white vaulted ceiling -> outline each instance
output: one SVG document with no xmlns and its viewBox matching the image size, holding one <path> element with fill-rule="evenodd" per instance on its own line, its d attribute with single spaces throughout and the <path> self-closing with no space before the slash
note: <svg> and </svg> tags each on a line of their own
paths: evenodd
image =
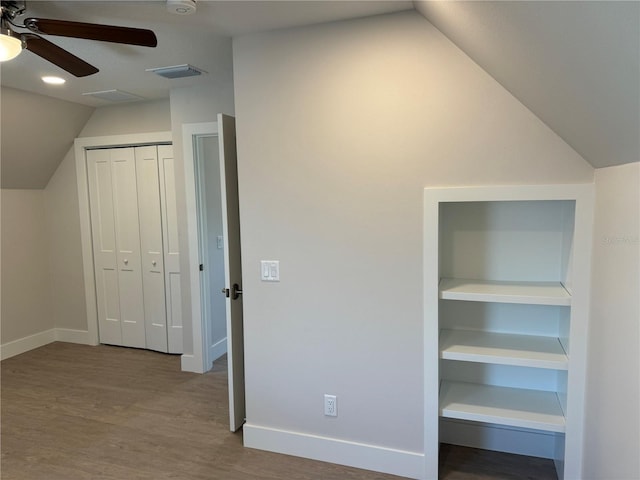
<svg viewBox="0 0 640 480">
<path fill-rule="evenodd" d="M 93 76 L 77 79 L 29 52 L 0 66 L 0 79 L 4 94 L 7 87 L 35 94 L 40 101 L 22 101 L 19 109 L 2 99 L 2 185 L 6 188 L 42 188 L 62 157 L 49 139 L 69 146 L 73 142 L 75 123 L 80 121 L 82 106 L 99 107 L 111 103 L 81 95 L 85 92 L 119 89 L 149 100 L 168 97 L 170 88 L 205 83 L 227 85 L 233 81 L 231 37 L 253 32 L 301 26 L 406 10 L 414 7 L 595 167 L 640 161 L 640 1 L 405 1 L 198 1 L 196 15 L 183 16 L 167 13 L 165 0 L 135 1 L 77 1 L 29 1 L 27 16 L 62 19 L 154 29 L 158 37 L 158 47 L 154 49 L 48 36 L 49 40 L 98 67 L 101 71 Z M 149 73 L 144 69 L 188 63 L 209 72 L 199 77 L 170 80 Z M 63 87 L 49 87 L 39 80 L 43 74 L 58 74 L 68 79 Z M 51 108 L 59 122 L 69 124 L 69 131 L 53 133 L 45 110 Z M 26 151 L 27 144 L 32 149 L 27 164 L 14 165 Z M 53 98 L 73 103 L 70 108 L 54 105 Z"/>
<path fill-rule="evenodd" d="M 416 0 L 415 7 L 434 25 L 549 126 L 592 165 L 599 167 L 640 161 L 640 1 L 436 1 Z"/>
<path fill-rule="evenodd" d="M 27 14 L 18 18 L 19 22 L 28 17 L 49 18 L 151 29 L 156 33 L 159 45 L 155 48 L 140 47 L 79 39 L 50 36 L 44 37 L 100 69 L 100 73 L 82 78 L 76 78 L 28 51 L 23 52 L 15 59 L 2 65 L 1 76 L 2 85 L 25 90 L 92 106 L 103 106 L 106 102 L 82 95 L 82 93 L 113 89 L 123 90 L 149 100 L 168 97 L 170 88 L 205 83 L 224 83 L 232 81 L 231 54 L 231 36 L 272 29 L 293 27 L 391 12 L 414 8 L 409 1 L 198 1 L 196 13 L 191 15 L 178 15 L 167 12 L 165 0 L 139 1 L 27 1 Z M 190 63 L 208 73 L 203 76 L 169 80 L 146 71 L 146 69 Z M 43 84 L 39 77 L 46 74 L 56 74 L 68 79 L 63 87 L 54 88 Z"/>
<path fill-rule="evenodd" d="M 15 59 L 0 65 L 2 123 L 2 188 L 43 188 L 81 129 L 93 108 L 113 104 L 109 102 L 82 95 L 82 93 L 116 89 L 140 96 L 144 100 L 168 99 L 170 88 L 200 84 L 227 85 L 233 81 L 231 39 L 233 35 L 347 19 L 413 9 L 411 1 L 214 1 L 198 0 L 196 14 L 184 16 L 168 13 L 165 0 L 137 1 L 27 1 L 27 15 L 17 18 L 19 22 L 27 17 L 50 18 L 152 29 L 158 37 L 157 49 L 51 36 L 46 38 L 99 68 L 99 73 L 88 77 L 76 78 L 26 50 Z M 190 63 L 208 73 L 201 76 L 170 80 L 145 71 L 145 69 Z M 60 75 L 68 81 L 65 85 L 54 87 L 44 84 L 39 78 L 44 75 Z"/>
</svg>

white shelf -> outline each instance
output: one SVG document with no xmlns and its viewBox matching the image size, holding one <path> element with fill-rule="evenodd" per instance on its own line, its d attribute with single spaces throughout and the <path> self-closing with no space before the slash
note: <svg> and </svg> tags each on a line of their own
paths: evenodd
<svg viewBox="0 0 640 480">
<path fill-rule="evenodd" d="M 508 303 L 545 305 L 564 306 L 571 306 L 571 296 L 560 282 L 504 282 L 448 278 L 444 278 L 440 280 L 439 290 L 441 299 L 470 301 Z"/>
<path fill-rule="evenodd" d="M 458 419 L 562 433 L 565 433 L 565 419 L 559 401 L 555 392 L 529 390 L 465 383 L 443 381 L 440 388 L 440 417 Z"/>
<path fill-rule="evenodd" d="M 526 335 L 517 335 L 465 330 L 453 330 L 443 329 L 440 333 L 440 358 L 448 360 L 454 360 L 484 363 L 564 370 L 568 370 L 568 360 L 565 352 L 558 338 Z"/>
</svg>

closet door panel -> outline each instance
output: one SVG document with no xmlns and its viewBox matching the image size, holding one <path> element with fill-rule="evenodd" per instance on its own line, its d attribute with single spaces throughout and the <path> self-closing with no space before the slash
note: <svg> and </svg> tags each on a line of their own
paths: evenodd
<svg viewBox="0 0 640 480">
<path fill-rule="evenodd" d="M 115 268 L 111 269 L 103 268 L 100 273 L 101 278 L 100 285 L 102 292 L 102 299 L 104 311 L 104 322 L 100 328 L 104 330 L 105 338 L 104 343 L 115 343 L 120 344 L 122 341 L 122 336 L 120 322 L 120 310 L 119 297 L 118 274 Z"/>
<path fill-rule="evenodd" d="M 180 255 L 178 231 L 178 224 L 175 183 L 173 149 L 171 145 L 159 145 L 158 150 L 158 160 L 160 180 L 160 192 L 162 211 L 162 223 L 164 243 L 164 257 L 167 319 L 168 351 L 172 353 L 183 353 L 183 329 L 181 292 Z"/>
<path fill-rule="evenodd" d="M 115 222 L 112 187 L 110 154 L 108 150 L 88 150 L 87 155 L 87 166 L 90 200 L 90 207 L 94 256 L 94 264 L 96 275 L 97 303 L 100 340 L 103 343 L 120 345 L 122 341 L 116 250 Z"/>
<path fill-rule="evenodd" d="M 133 347 L 145 348 L 146 344 L 145 335 L 143 294 L 141 268 L 139 225 L 135 162 L 133 148 L 117 148 L 111 149 L 112 179 L 115 217 L 116 223 L 116 235 L 118 275 L 120 290 L 120 306 L 122 322 L 122 345 Z"/>
<path fill-rule="evenodd" d="M 167 353 L 167 340 L 165 292 L 162 227 L 162 218 L 160 200 L 160 180 L 159 176 L 157 150 L 156 146 L 135 147 L 139 209 L 139 216 L 145 317 L 145 327 L 147 348 Z"/>
</svg>

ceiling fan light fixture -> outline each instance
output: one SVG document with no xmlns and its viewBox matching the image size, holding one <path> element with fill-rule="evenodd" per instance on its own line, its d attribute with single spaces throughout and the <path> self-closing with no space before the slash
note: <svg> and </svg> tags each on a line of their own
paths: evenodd
<svg viewBox="0 0 640 480">
<path fill-rule="evenodd" d="M 11 30 L 3 28 L 0 28 L 0 62 L 7 61 L 12 59 L 18 56 L 21 52 L 23 47 L 21 39 L 15 36 Z"/>
</svg>

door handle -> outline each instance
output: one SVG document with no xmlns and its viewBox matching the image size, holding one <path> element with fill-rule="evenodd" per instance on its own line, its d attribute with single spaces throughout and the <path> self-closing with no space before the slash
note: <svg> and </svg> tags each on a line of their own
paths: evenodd
<svg viewBox="0 0 640 480">
<path fill-rule="evenodd" d="M 243 293 L 242 290 L 237 283 L 235 283 L 232 288 L 232 299 L 236 300 L 239 296 Z"/>
<path fill-rule="evenodd" d="M 230 289 L 226 288 L 222 288 L 221 292 L 228 298 L 230 297 L 234 300 L 238 299 L 239 297 L 243 292 L 242 290 L 237 283 L 235 283 L 230 292 Z"/>
</svg>

